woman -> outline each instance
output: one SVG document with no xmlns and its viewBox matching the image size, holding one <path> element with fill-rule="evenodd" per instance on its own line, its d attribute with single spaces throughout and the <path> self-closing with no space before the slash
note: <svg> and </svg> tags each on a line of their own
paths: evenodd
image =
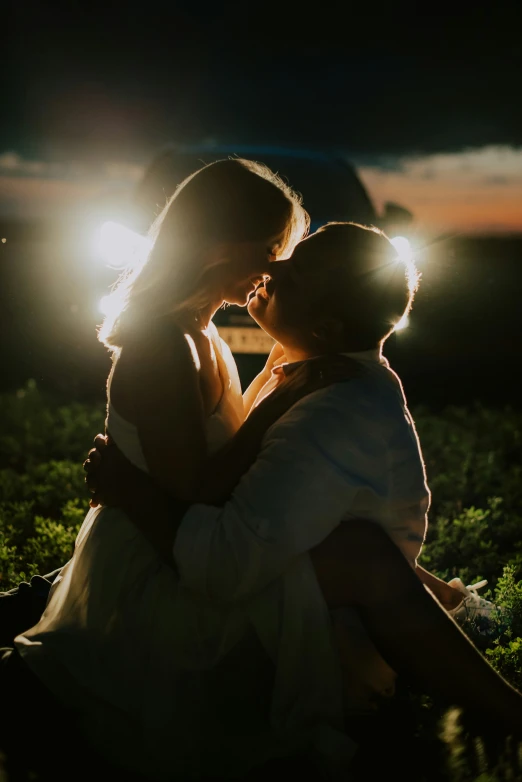
<svg viewBox="0 0 522 782">
<path fill-rule="evenodd" d="M 206 166 L 185 180 L 170 199 L 150 230 L 154 245 L 144 264 L 131 267 L 120 279 L 113 293 L 114 308 L 99 332 L 100 339 L 112 352 L 114 361 L 110 384 L 107 424 L 109 433 L 121 436 L 125 445 L 127 433 L 125 422 L 138 426 L 141 450 L 131 459 L 141 467 L 148 458 L 148 470 L 161 482 L 164 477 L 177 496 L 195 498 L 194 487 L 200 482 L 207 453 L 207 431 L 211 450 L 215 450 L 235 433 L 244 418 L 237 369 L 227 345 L 219 339 L 211 317 L 224 304 L 244 305 L 271 261 L 290 254 L 294 244 L 308 232 L 309 218 L 296 194 L 265 166 L 248 160 L 228 159 Z M 36 575 L 30 583 L 0 597 L 0 644 L 10 645 L 16 634 L 34 624 L 41 614 L 57 570 L 46 579 Z"/>
<path fill-rule="evenodd" d="M 126 435 L 126 423 L 136 428 L 142 452 L 132 459 L 179 499 L 195 499 L 195 491 L 205 474 L 208 449 L 216 450 L 237 430 L 244 417 L 235 363 L 212 323 L 212 317 L 224 303 L 244 306 L 271 262 L 288 254 L 308 229 L 308 217 L 295 194 L 267 168 L 251 161 L 225 160 L 204 167 L 181 184 L 152 228 L 153 248 L 144 265 L 122 278 L 113 294 L 118 306 L 102 327 L 98 337 L 113 352 L 114 366 L 109 379 L 107 429 L 122 448 Z"/>
<path fill-rule="evenodd" d="M 227 495 L 251 462 L 265 429 L 300 396 L 329 379 L 298 374 L 250 417 L 248 442 L 238 437 L 224 454 L 220 449 L 236 434 L 245 416 L 237 370 L 228 346 L 220 340 L 211 318 L 223 303 L 244 305 L 272 262 L 287 255 L 308 230 L 308 217 L 297 196 L 263 165 L 238 159 L 221 161 L 205 167 L 181 183 L 153 227 L 153 246 L 146 262 L 121 278 L 113 294 L 119 305 L 100 329 L 100 340 L 113 351 L 114 360 L 107 387 L 107 432 L 129 460 L 174 496 L 187 501 L 211 498 L 216 490 Z M 190 725 L 189 702 L 208 695 L 197 691 L 200 669 L 211 670 L 233 648 L 247 621 L 240 611 L 231 613 L 224 625 L 219 611 L 199 604 L 180 589 L 176 579 L 121 511 L 114 509 L 92 509 L 77 538 L 74 556 L 56 579 L 46 611 L 33 632 L 47 636 L 45 645 L 28 643 L 23 658 L 61 702 L 78 709 L 84 718 L 83 731 L 101 752 L 110 736 L 106 754 L 124 766 L 129 744 L 151 749 L 129 764 L 159 777 L 171 772 L 171 762 L 155 753 L 155 736 L 162 725 L 175 723 L 173 714 L 181 710 Z M 245 732 L 238 767 L 275 754 L 274 745 L 254 727 Z M 148 693 L 158 691 L 157 681 L 175 664 L 185 672 L 173 697 L 161 703 L 147 701 Z M 179 749 L 178 768 L 197 774 L 197 748 L 189 746 L 194 729 L 185 736 L 186 758 Z M 174 643 L 178 660 L 162 657 L 164 648 L 172 649 L 172 631 L 181 633 Z M 275 357 L 247 396 L 251 400 Z M 126 685 L 130 680 L 137 684 L 132 693 Z"/>
</svg>

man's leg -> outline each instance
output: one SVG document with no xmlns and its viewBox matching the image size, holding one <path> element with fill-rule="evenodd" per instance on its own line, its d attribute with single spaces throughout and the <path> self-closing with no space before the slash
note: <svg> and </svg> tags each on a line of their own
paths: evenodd
<svg viewBox="0 0 522 782">
<path fill-rule="evenodd" d="M 50 589 L 55 578 L 60 572 L 60 568 L 42 577 L 38 575 L 34 576 L 30 582 L 22 582 L 15 588 L 7 592 L 0 593 L 0 647 L 7 647 L 12 646 L 14 638 L 20 633 L 35 625 L 41 617 L 46 605 Z"/>
<path fill-rule="evenodd" d="M 357 608 L 370 636 L 383 656 L 397 673 L 405 673 L 426 689 L 427 693 L 438 694 L 448 702 L 479 713 L 484 719 L 510 733 L 522 734 L 522 696 L 502 678 L 476 649 L 435 598 L 426 590 L 399 550 L 382 529 L 365 520 L 342 523 L 324 542 L 310 553 L 318 580 L 328 605 L 332 608 L 349 605 Z"/>
</svg>

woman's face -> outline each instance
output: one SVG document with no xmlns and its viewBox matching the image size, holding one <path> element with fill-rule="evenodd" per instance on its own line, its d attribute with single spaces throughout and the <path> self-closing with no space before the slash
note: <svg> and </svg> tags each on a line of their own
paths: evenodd
<svg viewBox="0 0 522 782">
<path fill-rule="evenodd" d="M 267 240 L 251 242 L 243 242 L 232 245 L 228 253 L 228 262 L 220 267 L 223 300 L 227 303 L 245 307 L 250 296 L 268 273 L 270 264 L 278 259 L 278 251 L 283 239 L 282 235 L 278 235 Z"/>
</svg>

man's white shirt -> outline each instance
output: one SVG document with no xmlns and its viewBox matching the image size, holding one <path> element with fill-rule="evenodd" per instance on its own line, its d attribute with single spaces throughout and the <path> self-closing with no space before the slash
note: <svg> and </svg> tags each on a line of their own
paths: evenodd
<svg viewBox="0 0 522 782">
<path fill-rule="evenodd" d="M 341 777 L 354 747 L 345 736 L 342 715 L 368 710 L 370 693 L 392 694 L 396 675 L 374 649 L 354 609 L 328 612 L 307 552 L 324 540 L 340 523 L 349 523 L 352 518 L 364 518 L 382 525 L 414 568 L 425 537 L 430 497 L 420 445 L 399 379 L 378 351 L 348 354 L 361 364 L 360 375 L 304 397 L 267 431 L 258 457 L 223 508 L 196 505 L 184 517 L 175 539 L 174 558 L 184 586 L 214 602 L 242 605 L 277 670 L 270 717 L 274 728 L 289 735 L 303 725 L 317 725 L 313 742 L 329 763 L 328 774 Z M 359 668 L 352 680 L 359 688 L 348 701 L 343 696 L 341 667 L 334 643 L 334 628 L 339 627 Z"/>
<path fill-rule="evenodd" d="M 383 526 L 413 566 L 424 541 L 430 497 L 420 445 L 399 379 L 379 350 L 346 354 L 362 364 L 362 370 L 359 376 L 316 392 L 302 399 L 267 431 L 257 461 L 244 476 L 223 508 L 195 505 L 186 514 L 179 528 L 174 547 L 174 558 L 185 585 L 211 598 L 226 601 L 248 599 L 284 573 L 289 562 L 317 545 L 343 520 L 366 518 Z M 267 393 L 266 387 L 258 394 L 258 401 Z"/>
<path fill-rule="evenodd" d="M 169 778 L 173 765 L 190 775 L 220 773 L 225 777 L 271 757 L 314 742 L 332 777 L 344 775 L 354 745 L 344 731 L 340 665 L 332 635 L 332 618 L 321 593 L 307 552 L 326 538 L 339 523 L 362 517 L 383 525 L 413 566 L 424 537 L 429 496 L 419 444 L 398 379 L 377 352 L 350 354 L 362 366 L 359 376 L 308 395 L 267 431 L 258 457 L 223 508 L 195 505 L 187 512 L 178 530 L 173 551 L 180 577 L 163 563 L 125 514 L 117 508 L 94 509 L 88 514 L 77 540 L 75 554 L 53 586 L 54 594 L 39 624 L 16 639 L 16 646 L 30 667 L 65 703 L 81 704 L 85 732 L 94 746 L 109 751 L 114 759 L 159 779 Z M 213 704 L 204 677 L 253 629 L 276 667 L 269 725 L 260 729 L 257 716 L 246 709 L 228 724 Z M 245 696 L 247 681 L 238 686 Z"/>
</svg>

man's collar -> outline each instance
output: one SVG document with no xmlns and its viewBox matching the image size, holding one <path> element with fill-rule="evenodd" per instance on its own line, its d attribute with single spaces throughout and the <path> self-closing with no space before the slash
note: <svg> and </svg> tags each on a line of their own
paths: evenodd
<svg viewBox="0 0 522 782">
<path fill-rule="evenodd" d="M 353 352 L 347 352 L 342 354 L 360 362 L 378 363 L 388 367 L 389 363 L 382 353 L 382 346 L 380 346 L 375 348 L 363 351 Z"/>
<path fill-rule="evenodd" d="M 344 352 L 339 354 L 353 359 L 361 363 L 375 363 L 389 367 L 389 363 L 382 353 L 382 346 L 373 349 L 355 352 Z M 272 369 L 272 374 L 276 375 L 280 374 L 289 375 L 298 367 L 307 361 L 312 361 L 321 356 L 318 356 L 300 361 L 283 363 L 277 366 Z"/>
</svg>

